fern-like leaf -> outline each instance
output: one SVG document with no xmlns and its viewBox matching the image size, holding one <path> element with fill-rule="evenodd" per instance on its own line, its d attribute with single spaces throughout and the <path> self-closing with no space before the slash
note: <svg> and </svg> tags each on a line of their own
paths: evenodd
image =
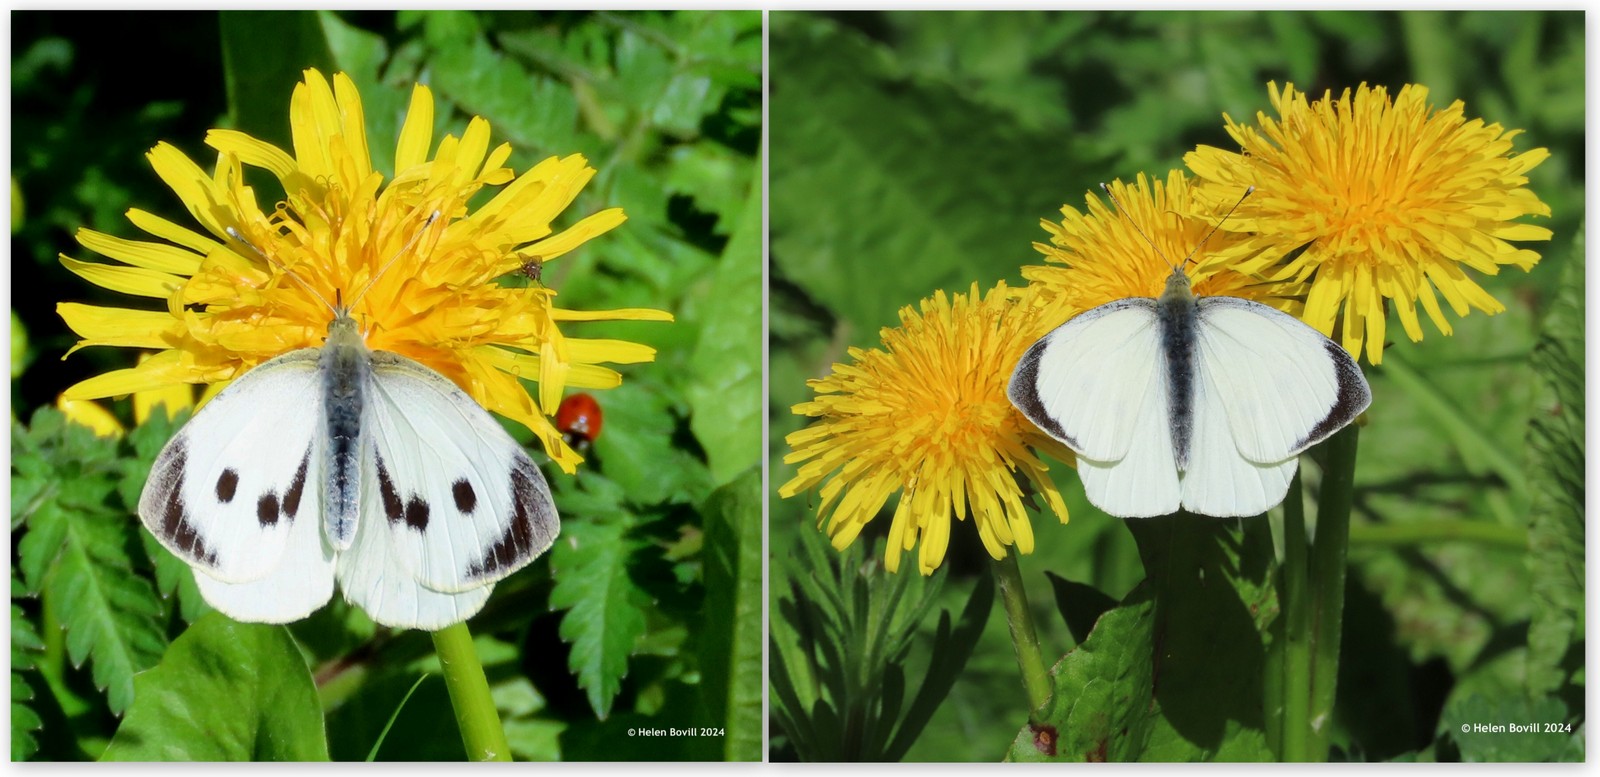
<svg viewBox="0 0 1600 777">
<path fill-rule="evenodd" d="M 136 521 L 124 511 L 110 507 L 120 474 L 114 441 L 96 439 L 87 430 L 62 422 L 59 413 L 46 408 L 35 414 L 32 429 L 14 432 L 13 487 L 20 483 L 37 496 L 20 515 L 27 528 L 16 549 L 26 590 L 46 595 L 65 628 L 68 654 L 75 666 L 92 659 L 92 674 L 97 687 L 105 689 L 110 710 L 119 715 L 133 700 L 133 674 L 156 664 L 166 647 L 161 604 L 151 583 L 136 572 L 130 550 L 135 544 Z M 40 480 L 49 485 L 38 489 Z"/>
<path fill-rule="evenodd" d="M 583 524 L 574 522 L 563 527 L 563 535 L 551 556 L 555 585 L 550 596 L 551 607 L 568 610 L 560 625 L 560 637 L 572 646 L 569 663 L 598 717 L 606 718 L 627 670 L 628 659 L 639 637 L 645 632 L 644 607 L 648 604 L 646 594 L 635 586 L 628 573 L 627 562 L 636 542 L 626 539 L 626 527 L 619 524 Z"/>
</svg>

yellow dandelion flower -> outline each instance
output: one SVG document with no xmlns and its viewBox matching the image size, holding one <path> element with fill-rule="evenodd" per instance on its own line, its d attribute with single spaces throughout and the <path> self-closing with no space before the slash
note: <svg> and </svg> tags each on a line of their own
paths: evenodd
<svg viewBox="0 0 1600 777">
<path fill-rule="evenodd" d="M 1211 257 L 1232 255 L 1244 237 L 1221 231 L 1210 234 L 1227 207 L 1212 212 L 1195 200 L 1191 184 L 1181 171 L 1170 171 L 1165 182 L 1148 180 L 1141 172 L 1131 186 L 1118 180 L 1109 185 L 1110 193 L 1127 213 L 1120 214 L 1092 192 L 1086 195 L 1086 212 L 1064 205 L 1060 224 L 1047 220 L 1040 222 L 1050 236 L 1050 243 L 1033 243 L 1049 264 L 1022 267 L 1022 275 L 1049 310 L 1045 317 L 1057 325 L 1084 311 L 1115 300 L 1130 297 L 1160 297 L 1174 265 L 1194 253 L 1196 264 L 1187 270 L 1195 295 L 1243 297 L 1288 310 L 1292 308 L 1281 288 L 1269 288 Z"/>
<path fill-rule="evenodd" d="M 1067 520 L 1066 505 L 1034 449 L 1044 450 L 1062 461 L 1072 461 L 1070 452 L 1041 433 L 1012 406 L 1005 391 L 1012 371 L 1025 349 L 1049 329 L 1040 325 L 1039 308 L 1001 284 L 982 296 L 974 283 L 969 295 L 939 293 L 921 302 L 920 313 L 908 305 L 900 311 L 901 327 L 882 330 L 883 350 L 850 348 L 851 364 L 834 364 L 832 375 L 809 382 L 817 397 L 793 407 L 793 411 L 819 420 L 786 438 L 793 451 L 784 458 L 787 463 L 805 462 L 779 492 L 785 499 L 824 481 L 817 515 L 838 550 L 848 547 L 894 493 L 903 491 L 889 529 L 886 569 L 897 572 L 901 553 L 920 545 L 919 570 L 928 576 L 942 563 L 950 539 L 951 517 L 964 521 L 970 508 L 984 546 L 994 559 L 1004 558 L 1011 544 L 1021 553 L 1032 553 L 1033 539 L 1020 482 L 1025 479 L 1063 523 Z"/>
<path fill-rule="evenodd" d="M 219 155 L 210 175 L 170 144 L 160 143 L 147 155 L 159 177 L 171 187 L 203 230 L 196 231 L 135 208 L 127 214 L 135 225 L 166 242 L 124 240 L 86 229 L 77 233 L 81 245 L 123 264 L 86 262 L 61 256 L 67 268 L 97 285 L 127 294 L 163 300 L 165 310 L 141 310 L 61 303 L 57 310 L 81 340 L 76 347 L 107 345 L 157 350 L 137 366 L 89 378 L 63 393 L 69 399 L 91 399 L 198 383 L 221 384 L 288 350 L 321 345 L 333 313 L 326 304 L 342 298 L 365 330 L 368 347 L 402 354 L 444 374 L 489 409 L 530 428 L 561 468 L 571 473 L 580 459 L 550 422 L 565 386 L 600 389 L 618 386 L 621 375 L 604 365 L 649 362 L 655 350 L 629 341 L 568 338 L 557 328 L 561 322 L 603 320 L 671 321 L 670 313 L 646 309 L 578 311 L 555 308 L 553 289 L 503 287 L 494 280 L 523 266 L 534 255 L 547 263 L 623 222 L 621 209 L 603 209 L 556 233 L 551 224 L 596 172 L 578 155 L 544 160 L 520 176 L 504 165 L 512 151 L 508 143 L 491 149 L 489 123 L 475 116 L 459 138 L 448 134 L 433 146 L 433 100 L 427 87 L 416 85 L 399 137 L 392 180 L 372 169 L 360 97 L 349 77 L 337 73 L 331 85 L 317 70 L 307 70 L 290 101 L 293 154 L 237 131 L 213 129 L 205 140 Z M 264 213 L 241 172 L 244 165 L 263 168 L 281 184 L 285 199 Z M 488 186 L 499 190 L 473 210 L 468 203 Z M 539 380 L 537 403 L 518 378 Z"/>
<path fill-rule="evenodd" d="M 1310 284 L 1303 318 L 1330 337 L 1339 313 L 1345 314 L 1338 340 L 1357 356 L 1365 343 L 1368 362 L 1380 364 L 1390 300 L 1409 339 L 1423 339 L 1415 305 L 1419 302 L 1443 335 L 1452 333 L 1435 294 L 1443 295 L 1458 317 L 1474 308 L 1493 315 L 1505 308 L 1466 274 L 1463 267 L 1493 276 L 1508 263 L 1528 271 L 1541 257 L 1534 251 L 1513 247 L 1508 241 L 1549 240 L 1550 230 L 1515 221 L 1527 215 L 1550 216 L 1550 209 L 1527 187 L 1526 173 L 1549 156 L 1545 148 L 1514 154 L 1512 140 L 1520 131 L 1465 118 L 1462 101 L 1438 111 L 1429 106 L 1425 87 L 1405 85 L 1392 102 L 1386 88 L 1365 86 L 1311 102 L 1289 83 L 1280 91 L 1271 83 L 1268 89 L 1278 120 L 1258 113 L 1259 130 L 1225 117 L 1229 134 L 1242 146 L 1243 155 L 1202 146 L 1184 157 L 1200 181 L 1201 196 L 1216 201 L 1251 184 L 1258 188 L 1224 228 L 1249 235 L 1237 246 L 1241 272 L 1270 272 L 1273 279 Z M 1286 252 L 1309 243 L 1309 249 L 1283 263 Z"/>
</svg>

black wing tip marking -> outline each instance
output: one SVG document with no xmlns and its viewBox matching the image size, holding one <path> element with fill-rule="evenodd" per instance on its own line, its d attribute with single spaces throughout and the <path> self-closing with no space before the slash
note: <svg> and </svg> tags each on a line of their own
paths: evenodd
<svg viewBox="0 0 1600 777">
<path fill-rule="evenodd" d="M 504 533 L 497 542 L 485 551 L 483 558 L 467 567 L 468 579 L 499 578 L 526 564 L 549 548 L 559 530 L 559 520 L 545 480 L 531 459 L 519 452 L 511 471 L 509 480 L 513 510 L 512 520 Z"/>
<path fill-rule="evenodd" d="M 1076 451 L 1079 447 L 1075 441 L 1046 410 L 1038 391 L 1038 369 L 1053 332 L 1037 342 L 1025 352 L 1014 371 L 1008 387 L 1008 397 L 1015 408 L 1037 427 L 1053 438 Z"/>
<path fill-rule="evenodd" d="M 1337 397 L 1325 417 L 1314 426 L 1296 446 L 1296 450 L 1303 450 L 1327 438 L 1350 423 L 1371 405 L 1370 388 L 1356 362 L 1344 348 L 1332 340 L 1325 338 L 1323 343 L 1325 351 L 1335 366 L 1335 377 L 1338 387 Z"/>
<path fill-rule="evenodd" d="M 185 479 L 187 463 L 187 439 L 181 436 L 174 439 L 160 456 L 152 470 L 152 476 L 161 478 L 158 491 L 161 510 L 159 525 L 151 527 L 170 548 L 190 562 L 214 569 L 219 565 L 215 550 L 208 548 L 198 529 L 190 520 L 183 503 L 181 486 Z"/>
</svg>

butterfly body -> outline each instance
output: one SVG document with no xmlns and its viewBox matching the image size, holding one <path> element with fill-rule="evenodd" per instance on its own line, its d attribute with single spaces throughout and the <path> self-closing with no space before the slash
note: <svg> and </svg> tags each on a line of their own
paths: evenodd
<svg viewBox="0 0 1600 777">
<path fill-rule="evenodd" d="M 331 597 L 336 579 L 345 596 L 382 625 L 433 630 L 467 618 L 482 606 L 495 582 L 543 554 L 559 532 L 559 521 L 545 479 L 523 450 L 483 408 L 442 375 L 402 355 L 368 349 L 354 320 L 339 308 L 323 347 L 294 350 L 251 369 L 210 401 L 173 438 L 157 458 L 138 505 L 142 521 L 163 544 L 194 567 L 200 590 L 211 605 L 240 621 L 282 623 L 308 616 Z"/>
<path fill-rule="evenodd" d="M 1038 427 L 1073 450 L 1089 501 L 1109 513 L 1127 518 L 1166 515 L 1180 510 L 1222 517 L 1256 515 L 1283 500 L 1301 452 L 1346 425 L 1371 404 L 1370 390 L 1352 358 L 1338 345 L 1294 317 L 1260 303 L 1228 296 L 1196 297 L 1181 267 L 1174 269 L 1160 298 L 1123 298 L 1079 314 L 1034 344 L 1020 360 L 1007 391 L 1014 405 Z"/>
</svg>

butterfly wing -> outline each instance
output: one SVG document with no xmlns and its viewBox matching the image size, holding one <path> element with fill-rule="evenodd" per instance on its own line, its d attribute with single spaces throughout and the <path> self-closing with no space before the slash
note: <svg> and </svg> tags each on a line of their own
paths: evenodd
<svg viewBox="0 0 1600 777">
<path fill-rule="evenodd" d="M 1180 489 L 1172 442 L 1167 394 L 1168 383 L 1160 347 L 1159 324 L 1154 299 L 1126 298 L 1087 311 L 1048 334 L 1026 352 L 1014 372 L 1008 392 L 1014 405 L 1042 430 L 1078 453 L 1077 467 L 1089 500 L 1107 513 L 1123 517 L 1144 517 L 1175 512 L 1179 503 Z"/>
<path fill-rule="evenodd" d="M 292 522 L 279 564 L 264 577 L 249 582 L 229 583 L 216 579 L 202 569 L 195 569 L 195 580 L 202 595 L 211 606 L 236 620 L 244 622 L 287 623 L 307 617 L 326 603 L 332 596 L 335 574 L 335 553 L 323 537 L 321 522 L 317 520 L 320 492 L 315 488 L 307 490 L 301 510 L 303 519 Z"/>
<path fill-rule="evenodd" d="M 1240 454 L 1255 463 L 1276 463 L 1297 454 L 1348 424 L 1370 405 L 1372 395 L 1358 366 L 1345 350 L 1309 326 L 1287 314 L 1259 303 L 1232 297 L 1211 297 L 1199 299 L 1196 368 L 1198 380 L 1216 387 L 1214 407 L 1219 407 L 1226 416 L 1229 430 Z"/>
<path fill-rule="evenodd" d="M 401 625 L 439 613 L 444 623 L 458 621 L 467 603 L 474 612 L 487 595 L 487 586 L 528 563 L 550 547 L 560 528 L 545 478 L 524 451 L 486 410 L 443 376 L 409 359 L 375 351 L 366 422 L 370 448 L 363 475 L 363 519 L 355 546 L 340 559 L 340 579 L 348 595 L 380 622 Z M 402 602 L 391 609 L 382 602 L 361 601 L 362 590 L 382 591 L 386 600 Z"/>
<path fill-rule="evenodd" d="M 351 548 L 338 555 L 337 576 L 346 599 L 360 607 L 376 622 L 390 627 L 436 630 L 471 617 L 483 606 L 493 589 L 492 584 L 458 593 L 439 592 L 421 584 L 398 557 L 389 532 L 375 520 L 358 521 Z M 369 466 L 363 474 L 363 505 L 369 505 L 379 498 L 375 460 L 369 457 Z M 373 511 L 365 509 L 363 518 L 378 517 Z"/>
<path fill-rule="evenodd" d="M 138 511 L 143 523 L 164 546 L 218 583 L 256 582 L 292 567 L 301 575 L 325 574 L 331 587 L 331 558 L 319 551 L 320 532 L 302 529 L 302 524 L 318 525 L 320 461 L 317 448 L 321 404 L 317 372 L 317 349 L 301 349 L 273 359 L 244 374 L 210 401 L 176 433 L 156 459 L 141 495 Z"/>
<path fill-rule="evenodd" d="M 1298 454 L 1350 422 L 1371 403 L 1370 391 L 1353 359 L 1335 343 L 1293 317 L 1264 305 L 1234 297 L 1211 297 L 1199 299 L 1195 359 L 1196 374 L 1190 468 L 1182 475 L 1184 508 L 1193 512 L 1221 517 L 1257 515 L 1282 501 L 1295 471 Z"/>
<path fill-rule="evenodd" d="M 1152 405 L 1165 405 L 1164 382 L 1160 373 L 1159 332 L 1154 299 L 1126 298 L 1081 313 L 1040 339 L 1021 357 L 1007 389 L 1012 403 L 1034 424 L 1082 456 L 1104 462 L 1121 461 L 1135 444 L 1135 431 L 1148 427 L 1146 416 Z"/>
</svg>

